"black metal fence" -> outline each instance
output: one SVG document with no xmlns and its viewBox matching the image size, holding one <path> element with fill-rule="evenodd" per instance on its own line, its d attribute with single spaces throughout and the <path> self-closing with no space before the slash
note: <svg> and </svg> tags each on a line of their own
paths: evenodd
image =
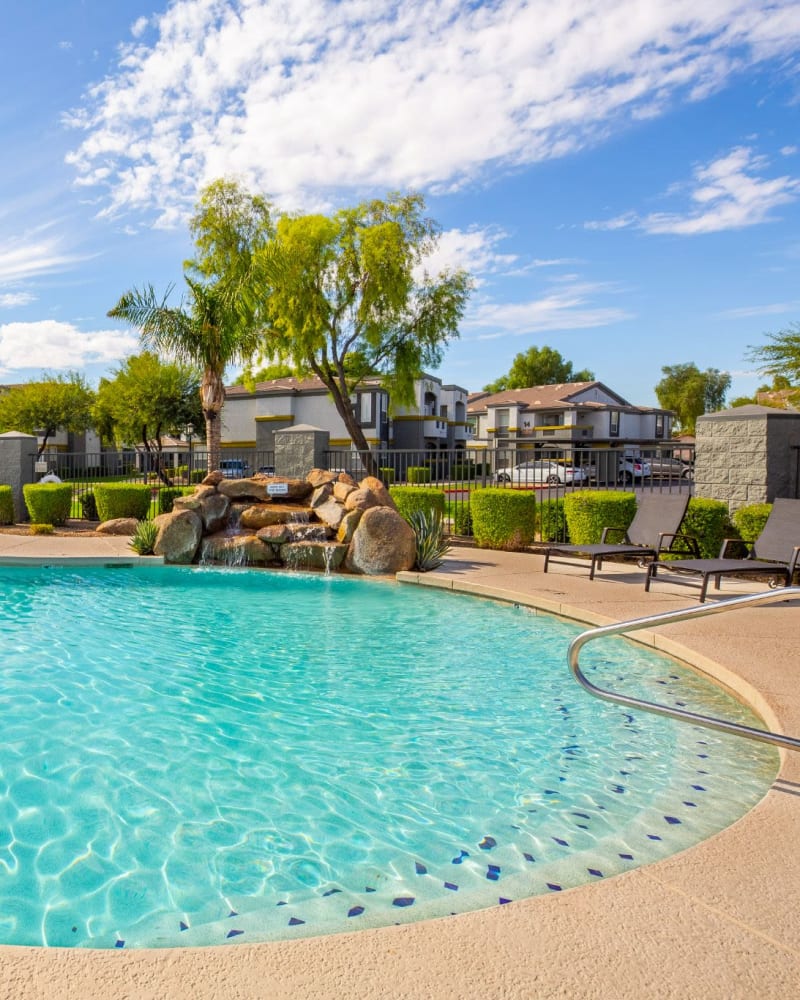
<svg viewBox="0 0 800 1000">
<path fill-rule="evenodd" d="M 470 498 L 473 489 L 491 486 L 536 491 L 539 511 L 576 489 L 671 491 L 691 491 L 693 482 L 694 446 L 672 444 L 656 447 L 650 443 L 628 444 L 623 448 L 543 448 L 534 450 L 508 447 L 479 452 L 475 449 L 433 450 L 407 450 L 387 449 L 361 453 L 351 450 L 332 450 L 326 453 L 327 468 L 345 471 L 357 479 L 366 474 L 376 475 L 386 484 L 429 486 L 445 493 L 445 512 L 451 531 L 457 535 L 471 535 Z M 550 516 L 549 532 L 565 531 L 562 518 Z"/>
<path fill-rule="evenodd" d="M 388 485 L 409 485 L 441 489 L 445 495 L 445 512 L 450 530 L 457 535 L 471 535 L 470 496 L 474 489 L 490 486 L 536 491 L 539 511 L 574 489 L 630 489 L 654 491 L 692 491 L 694 455 L 692 446 L 673 444 L 656 447 L 629 443 L 623 448 L 565 448 L 468 450 L 413 450 L 383 449 L 363 453 L 350 449 L 333 449 L 325 453 L 327 469 L 345 471 L 358 480 L 371 473 Z M 86 496 L 98 482 L 146 482 L 152 489 L 151 513 L 155 515 L 161 510 L 160 491 L 186 486 L 201 480 L 207 472 L 207 451 L 195 449 L 179 454 L 156 455 L 132 451 L 106 452 L 95 454 L 51 452 L 36 462 L 35 480 L 50 472 L 73 485 L 72 517 L 83 518 Z M 257 473 L 276 474 L 273 451 L 225 449 L 219 466 L 227 478 L 243 478 Z"/>
</svg>

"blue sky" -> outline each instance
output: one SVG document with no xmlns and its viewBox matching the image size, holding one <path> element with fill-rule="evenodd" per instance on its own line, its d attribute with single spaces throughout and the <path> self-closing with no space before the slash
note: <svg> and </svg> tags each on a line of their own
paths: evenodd
<svg viewBox="0 0 800 1000">
<path fill-rule="evenodd" d="M 181 261 L 191 253 L 185 222 L 201 187 L 218 176 L 235 176 L 288 211 L 325 211 L 394 189 L 420 190 L 442 231 L 437 263 L 468 267 L 477 282 L 459 338 L 447 350 L 439 375 L 472 391 L 506 372 L 517 352 L 548 344 L 635 403 L 653 404 L 662 366 L 687 362 L 731 372 L 731 396 L 749 394 L 763 381 L 747 360 L 747 348 L 800 318 L 800 6 L 793 0 L 528 0 L 463 3 L 456 0 L 291 0 L 30 0 L 5 11 L 0 53 L 0 382 L 15 383 L 70 369 L 82 370 L 93 384 L 139 347 L 135 334 L 105 314 L 132 285 L 181 286 Z"/>
</svg>

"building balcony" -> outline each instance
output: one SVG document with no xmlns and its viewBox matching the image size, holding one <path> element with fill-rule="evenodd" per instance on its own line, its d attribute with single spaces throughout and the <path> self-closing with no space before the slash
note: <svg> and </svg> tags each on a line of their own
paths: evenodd
<svg viewBox="0 0 800 1000">
<path fill-rule="evenodd" d="M 427 439 L 446 439 L 448 426 L 447 421 L 433 418 L 426 418 L 423 423 L 423 436 Z"/>
</svg>

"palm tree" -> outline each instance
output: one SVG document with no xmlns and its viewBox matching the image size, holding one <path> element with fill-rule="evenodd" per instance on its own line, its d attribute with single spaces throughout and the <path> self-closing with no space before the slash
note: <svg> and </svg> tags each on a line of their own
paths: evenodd
<svg viewBox="0 0 800 1000">
<path fill-rule="evenodd" d="M 221 448 L 220 416 L 224 403 L 224 374 L 228 365 L 249 362 L 258 347 L 259 331 L 253 320 L 253 312 L 247 308 L 245 290 L 230 283 L 201 283 L 185 277 L 189 291 L 187 309 L 182 301 L 178 309 L 166 306 L 173 287 L 168 288 L 163 300 L 159 302 L 151 284 L 141 291 L 135 288 L 125 293 L 108 313 L 110 317 L 124 320 L 139 331 L 142 347 L 177 361 L 195 365 L 202 369 L 200 392 L 202 412 L 205 420 L 209 471 L 219 467 Z"/>
</svg>

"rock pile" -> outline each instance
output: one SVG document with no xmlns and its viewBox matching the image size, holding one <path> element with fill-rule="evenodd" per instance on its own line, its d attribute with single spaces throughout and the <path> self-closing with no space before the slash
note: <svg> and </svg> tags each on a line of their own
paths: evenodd
<svg viewBox="0 0 800 1000">
<path fill-rule="evenodd" d="M 226 479 L 220 471 L 211 472 L 191 495 L 175 498 L 172 512 L 155 518 L 159 530 L 154 551 L 169 563 L 211 562 L 232 565 L 282 566 L 300 569 L 344 570 L 367 575 L 393 574 L 413 567 L 415 560 L 415 534 L 398 511 L 387 489 L 379 479 L 369 476 L 358 483 L 347 474 L 313 469 L 304 480 L 259 475 L 242 479 Z"/>
</svg>

